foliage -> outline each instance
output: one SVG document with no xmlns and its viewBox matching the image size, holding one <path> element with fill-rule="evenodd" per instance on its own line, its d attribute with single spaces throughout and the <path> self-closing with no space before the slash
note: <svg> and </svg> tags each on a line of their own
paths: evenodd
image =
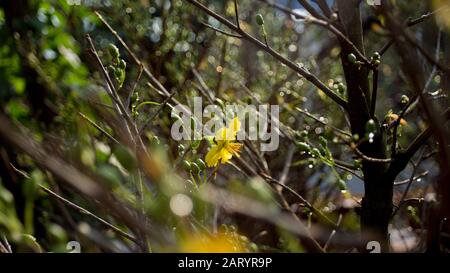
<svg viewBox="0 0 450 273">
<path fill-rule="evenodd" d="M 376 234 L 384 228 L 391 234 L 389 247 L 393 251 L 449 250 L 449 239 L 431 240 L 450 228 L 447 224 L 429 220 L 436 208 L 439 222 L 449 213 L 448 169 L 448 95 L 450 48 L 448 20 L 443 15 L 448 1 L 386 1 L 391 9 L 360 4 L 363 50 L 355 51 L 355 42 L 342 24 L 337 4 L 311 7 L 319 14 L 307 13 L 298 3 L 310 2 L 326 4 L 338 1 L 237 1 L 239 23 L 236 30 L 208 14 L 207 9 L 236 25 L 235 1 L 203 0 L 204 10 L 194 0 L 88 1 L 62 0 L 23 0 L 0 2 L 0 252 L 30 252 L 67 252 L 67 242 L 79 241 L 83 252 L 327 252 L 365 251 L 365 241 L 356 236 L 374 228 Z M 231 128 L 234 139 L 173 140 L 170 127 L 180 118 L 170 114 L 178 102 L 192 109 L 194 97 L 203 97 L 204 104 L 213 104 L 220 108 L 228 104 L 249 105 L 271 104 L 280 106 L 280 145 L 276 151 L 260 152 L 260 141 L 235 141 L 236 128 Z M 384 195 L 388 223 L 370 225 L 365 217 L 369 195 Z M 353 77 L 367 84 L 368 90 L 355 90 Z M 416 25 L 403 27 L 408 18 L 420 18 Z M 377 191 L 376 183 L 388 185 L 386 193 Z M 356 109 L 366 107 L 367 117 Z M 394 46 L 381 50 L 392 39 Z M 418 69 L 407 61 L 419 62 Z M 355 92 L 365 98 L 355 100 Z M 403 56 L 411 51 L 415 57 Z"/>
</svg>

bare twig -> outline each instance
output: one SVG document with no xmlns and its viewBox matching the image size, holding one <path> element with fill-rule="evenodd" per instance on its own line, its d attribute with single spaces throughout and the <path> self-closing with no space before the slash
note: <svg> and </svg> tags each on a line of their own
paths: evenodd
<svg viewBox="0 0 450 273">
<path fill-rule="evenodd" d="M 429 173 L 429 171 L 425 171 L 421 173 L 416 176 L 413 177 L 413 181 L 417 181 L 419 179 L 428 175 Z M 410 179 L 411 178 L 399 181 L 394 182 L 394 186 L 399 186 L 409 183 Z"/>
<path fill-rule="evenodd" d="M 132 97 L 136 90 L 138 84 L 141 78 L 143 71 L 143 66 L 141 65 L 140 64 L 138 74 L 133 86 L 127 98 L 126 102 L 126 106 L 130 108 L 131 102 Z"/>
<path fill-rule="evenodd" d="M 218 14 L 199 2 L 195 0 L 184 0 L 199 8 L 209 15 L 213 17 L 232 30 L 236 32 L 242 36 L 242 38 L 250 42 L 262 50 L 263 50 L 271 55 L 279 61 L 287 66 L 291 69 L 298 73 L 317 87 L 338 104 L 346 109 L 347 107 L 347 102 L 337 94 L 330 89 L 314 75 L 300 66 L 296 64 L 290 60 L 286 58 L 276 51 L 243 30 L 238 28 L 237 26 L 225 18 Z"/>
<path fill-rule="evenodd" d="M 373 65 L 355 45 L 355 44 L 350 41 L 347 36 L 346 36 L 337 28 L 325 18 L 322 15 L 318 14 L 321 17 L 313 16 L 306 16 L 292 10 L 284 6 L 274 2 L 266 0 L 258 0 L 265 3 L 269 6 L 279 10 L 289 15 L 293 16 L 297 18 L 306 20 L 311 23 L 325 28 L 329 30 L 350 47 L 354 52 L 358 59 L 360 59 L 363 63 L 369 67 L 373 67 Z"/>
<path fill-rule="evenodd" d="M 393 159 L 391 158 L 376 158 L 370 157 L 366 155 L 357 148 L 355 144 L 350 144 L 350 148 L 363 160 L 365 161 L 381 163 L 389 163 L 393 161 Z"/>
<path fill-rule="evenodd" d="M 242 36 L 237 34 L 235 34 L 222 30 L 211 25 L 204 22 L 199 22 L 206 27 L 207 27 L 211 29 L 227 36 L 229 36 L 235 38 L 240 38 L 238 39 L 242 38 Z"/>
<path fill-rule="evenodd" d="M 399 202 L 399 204 L 396 208 L 392 214 L 391 218 L 392 218 L 396 215 L 400 208 L 400 205 L 406 197 L 414 179 L 416 173 L 422 161 L 422 157 L 424 153 L 425 149 L 423 148 L 420 156 L 419 159 L 418 163 L 412 163 L 413 166 L 413 170 L 410 177 L 408 183 L 407 181 L 407 186 L 403 193 L 403 194 Z"/>
<path fill-rule="evenodd" d="M 238 5 L 237 0 L 234 0 L 235 16 L 236 20 L 236 24 L 239 29 L 242 27 L 240 27 L 239 16 Z"/>
<path fill-rule="evenodd" d="M 88 117 L 82 113 L 80 112 L 78 112 L 79 115 L 94 127 L 97 129 L 111 140 L 117 144 L 120 144 L 120 142 L 116 139 L 104 129 L 98 125 Z"/>
<path fill-rule="evenodd" d="M 430 12 L 427 13 L 415 19 L 411 20 L 409 20 L 406 24 L 407 27 L 411 27 L 424 21 L 430 18 L 434 15 L 442 11 L 447 8 L 449 8 L 444 6 L 434 11 Z M 395 40 L 393 37 L 392 39 L 387 42 L 379 51 L 380 55 L 383 55 L 393 44 Z"/>
<path fill-rule="evenodd" d="M 317 117 L 309 112 L 309 111 L 301 109 L 302 108 L 297 107 L 296 110 L 305 115 L 311 118 L 317 122 L 322 124 L 323 125 L 328 127 L 334 131 L 344 136 L 348 137 L 352 137 L 352 134 L 350 133 L 333 126 L 328 124 L 328 122 L 326 122 Z"/>
<path fill-rule="evenodd" d="M 39 185 L 40 188 L 47 193 L 53 197 L 61 201 L 65 204 L 72 208 L 77 210 L 82 213 L 91 217 L 112 230 L 116 233 L 123 237 L 128 239 L 136 243 L 139 243 L 135 237 L 129 234 L 103 219 L 95 214 L 84 208 L 78 205 L 59 195 L 48 188 L 42 185 Z"/>
<path fill-rule="evenodd" d="M 155 113 L 147 119 L 139 130 L 139 134 L 142 135 L 142 134 L 151 123 L 154 119 L 155 117 L 159 115 L 159 114 L 168 103 L 173 97 L 176 93 L 177 93 L 175 89 L 169 96 L 165 98 L 163 102 L 162 101 Z"/>
<path fill-rule="evenodd" d="M 3 245 L 5 249 L 6 249 L 8 253 L 13 253 L 12 248 L 8 241 L 7 237 L 4 234 L 3 236 Z"/>
<path fill-rule="evenodd" d="M 374 68 L 376 69 L 373 69 L 372 90 L 371 100 L 370 111 L 370 116 L 373 118 L 375 116 L 376 104 L 377 99 L 378 83 L 379 78 L 378 80 L 379 73 L 378 68 Z"/>
</svg>

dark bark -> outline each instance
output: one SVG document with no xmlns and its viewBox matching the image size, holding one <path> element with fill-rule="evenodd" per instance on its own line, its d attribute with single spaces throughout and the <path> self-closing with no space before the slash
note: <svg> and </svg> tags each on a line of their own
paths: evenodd
<svg viewBox="0 0 450 273">
<path fill-rule="evenodd" d="M 361 218 L 361 230 L 363 235 L 363 241 L 367 242 L 374 240 L 380 242 L 383 251 L 388 251 L 388 225 L 392 211 L 393 177 L 386 177 L 386 163 L 381 163 L 364 161 L 363 167 L 365 191 L 365 195 L 362 201 Z M 371 119 L 369 107 L 370 103 L 369 70 L 363 66 L 359 66 L 348 61 L 348 55 L 354 53 L 348 44 L 341 41 L 341 58 L 347 85 L 348 95 L 348 112 L 351 125 L 352 133 L 357 134 L 362 138 L 365 136 L 365 126 L 368 120 Z M 337 5 L 339 12 L 339 16 L 344 32 L 353 44 L 364 54 L 363 35 L 359 4 L 359 0 L 338 0 Z M 384 131 L 379 130 L 372 143 L 365 142 L 359 148 L 365 155 L 375 158 L 386 158 L 385 151 L 386 148 Z"/>
</svg>

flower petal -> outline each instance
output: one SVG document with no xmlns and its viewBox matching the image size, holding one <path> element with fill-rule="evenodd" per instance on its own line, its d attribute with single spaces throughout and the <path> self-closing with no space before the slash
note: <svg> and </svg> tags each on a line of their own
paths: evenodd
<svg viewBox="0 0 450 273">
<path fill-rule="evenodd" d="M 205 157 L 205 161 L 206 161 L 208 167 L 216 167 L 220 159 L 220 151 L 218 147 L 219 146 L 212 146 L 212 147 Z"/>
<path fill-rule="evenodd" d="M 241 126 L 241 122 L 239 121 L 238 117 L 235 117 L 231 122 L 230 126 L 229 127 L 229 128 L 233 135 L 233 137 L 236 137 L 237 132 L 239 131 Z"/>
<path fill-rule="evenodd" d="M 233 156 L 232 153 L 231 153 L 225 148 L 223 149 L 222 149 L 220 153 L 221 161 L 222 164 L 226 164 L 232 157 Z"/>
<path fill-rule="evenodd" d="M 242 146 L 242 144 L 238 143 L 229 143 L 226 148 L 228 152 L 235 156 L 239 157 L 239 152 Z"/>
</svg>

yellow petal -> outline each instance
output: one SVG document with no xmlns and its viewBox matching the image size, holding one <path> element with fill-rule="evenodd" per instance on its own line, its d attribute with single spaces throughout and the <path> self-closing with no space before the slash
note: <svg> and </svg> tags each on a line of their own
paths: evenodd
<svg viewBox="0 0 450 273">
<path fill-rule="evenodd" d="M 229 128 L 232 132 L 234 137 L 235 137 L 237 133 L 240 129 L 241 123 L 238 118 L 239 117 L 235 117 L 231 122 L 230 126 L 229 127 Z"/>
<path fill-rule="evenodd" d="M 220 150 L 219 150 L 218 146 L 212 146 L 212 147 L 205 157 L 205 161 L 206 161 L 208 167 L 216 167 L 220 159 L 220 155 L 219 154 Z"/>
<path fill-rule="evenodd" d="M 180 247 L 180 251 L 186 253 L 236 253 L 247 252 L 247 246 L 236 238 L 242 237 L 236 233 L 224 234 L 226 233 L 220 233 L 212 236 L 208 234 L 201 233 L 199 234 L 191 234 L 181 241 Z"/>
<path fill-rule="evenodd" d="M 242 144 L 238 143 L 229 143 L 226 148 L 227 149 L 230 154 L 231 152 L 231 154 L 236 156 L 239 157 L 239 152 L 242 146 Z"/>
<path fill-rule="evenodd" d="M 215 137 L 216 139 L 216 141 L 222 141 L 227 139 L 227 132 L 226 128 L 222 128 L 218 130 Z"/>
<path fill-rule="evenodd" d="M 221 162 L 222 164 L 226 164 L 232 157 L 232 152 L 231 154 L 228 150 L 224 148 L 224 149 L 221 150 L 220 153 Z"/>
</svg>

